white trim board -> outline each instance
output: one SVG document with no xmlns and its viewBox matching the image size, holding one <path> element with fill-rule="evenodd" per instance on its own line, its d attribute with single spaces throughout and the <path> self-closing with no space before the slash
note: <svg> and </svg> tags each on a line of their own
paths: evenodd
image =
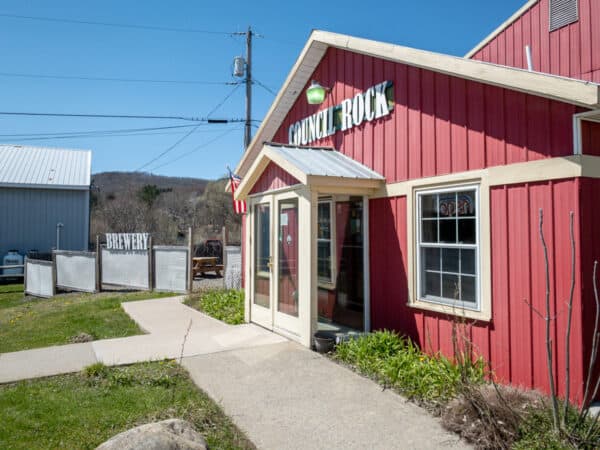
<svg viewBox="0 0 600 450">
<path fill-rule="evenodd" d="M 378 198 L 404 196 L 410 195 L 415 187 L 437 186 L 450 183 L 465 183 L 476 181 L 489 186 L 495 186 L 583 177 L 600 178 L 600 157 L 589 155 L 575 155 L 566 157 L 559 157 L 507 165 L 497 166 L 481 169 L 417 179 L 387 184 L 370 198 Z"/>
</svg>

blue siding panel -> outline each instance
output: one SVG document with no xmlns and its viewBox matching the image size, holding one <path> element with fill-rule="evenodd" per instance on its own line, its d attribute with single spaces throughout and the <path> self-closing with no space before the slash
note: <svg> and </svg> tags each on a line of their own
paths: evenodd
<svg viewBox="0 0 600 450">
<path fill-rule="evenodd" d="M 41 189 L 0 188 L 0 259 L 11 249 L 16 249 L 22 254 L 26 254 L 28 250 L 36 249 L 41 252 L 47 252 L 56 246 L 56 226 L 59 222 L 64 224 L 61 233 L 61 249 L 72 250 L 87 250 L 89 238 L 89 191 Z"/>
</svg>

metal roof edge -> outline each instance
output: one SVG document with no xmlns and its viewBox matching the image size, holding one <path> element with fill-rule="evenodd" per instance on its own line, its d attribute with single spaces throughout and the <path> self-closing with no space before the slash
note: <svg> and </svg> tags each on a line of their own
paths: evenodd
<svg viewBox="0 0 600 450">
<path fill-rule="evenodd" d="M 461 78 L 523 92 L 589 108 L 594 108 L 600 104 L 600 85 L 588 81 L 565 77 L 539 72 L 533 72 L 528 70 L 459 57 L 387 43 L 322 31 L 318 31 L 316 37 L 320 41 L 330 46 L 360 53 Z"/>
<path fill-rule="evenodd" d="M 90 190 L 90 185 L 62 185 L 40 184 L 16 183 L 0 183 L 0 188 L 14 188 L 29 189 L 52 190 L 68 190 L 85 191 Z"/>
</svg>

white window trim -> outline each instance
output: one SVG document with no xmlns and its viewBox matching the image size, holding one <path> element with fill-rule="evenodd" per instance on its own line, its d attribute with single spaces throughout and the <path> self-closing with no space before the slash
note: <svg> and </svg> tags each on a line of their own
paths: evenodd
<svg viewBox="0 0 600 450">
<path fill-rule="evenodd" d="M 416 260 L 415 264 L 417 301 L 430 303 L 436 305 L 444 305 L 456 308 L 477 312 L 481 312 L 481 289 L 480 226 L 480 205 L 479 184 L 453 186 L 442 188 L 431 188 L 415 190 L 416 200 L 415 228 L 416 230 L 416 250 L 415 254 Z M 475 306 L 470 302 L 466 302 L 459 300 L 454 300 L 443 297 L 438 297 L 424 298 L 421 293 L 422 287 L 422 282 L 421 251 L 422 246 L 428 247 L 447 248 L 451 247 L 460 248 L 471 248 L 475 250 L 476 270 L 476 284 L 475 289 L 476 299 Z M 430 245 L 421 243 L 421 199 L 423 195 L 436 194 L 441 194 L 449 192 L 455 192 L 474 191 L 475 191 L 476 212 L 475 217 L 476 223 L 475 227 L 476 231 L 476 239 L 475 244 L 441 244 Z"/>
<path fill-rule="evenodd" d="M 325 203 L 329 203 L 330 217 L 330 267 L 331 279 L 322 278 L 318 276 L 318 270 L 317 268 L 318 286 L 325 289 L 335 289 L 336 271 L 336 221 L 335 217 L 336 213 L 335 208 L 335 203 L 333 198 L 322 198 L 317 201 L 318 205 Z M 317 242 L 326 240 L 320 239 L 317 236 Z M 318 212 L 317 214 L 317 225 L 318 223 Z M 317 253 L 317 261 L 318 259 L 318 251 Z"/>
<path fill-rule="evenodd" d="M 488 177 L 481 177 L 474 173 L 471 177 L 460 174 L 455 174 L 439 177 L 438 180 L 430 179 L 413 180 L 405 185 L 407 189 L 406 196 L 407 244 L 408 300 L 407 305 L 413 308 L 482 321 L 491 321 L 492 315 L 491 269 L 490 185 Z M 426 190 L 439 190 L 444 189 L 455 190 L 475 185 L 479 186 L 479 227 L 479 276 L 480 280 L 479 289 L 479 311 L 462 307 L 458 304 L 450 305 L 421 300 L 417 294 L 417 274 L 418 270 L 417 261 L 418 244 L 417 239 L 418 222 L 416 218 L 418 213 L 416 192 Z"/>
</svg>

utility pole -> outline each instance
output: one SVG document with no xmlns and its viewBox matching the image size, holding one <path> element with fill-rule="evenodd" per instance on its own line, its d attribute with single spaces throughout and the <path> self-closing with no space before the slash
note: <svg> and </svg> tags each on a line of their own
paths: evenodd
<svg viewBox="0 0 600 450">
<path fill-rule="evenodd" d="M 246 58 L 238 57 L 234 58 L 234 75 L 241 78 L 245 73 L 246 95 L 246 111 L 244 137 L 244 150 L 249 147 L 252 137 L 252 131 L 251 129 L 252 123 L 251 111 L 252 97 L 252 38 L 256 35 L 249 26 L 247 32 L 236 32 L 232 35 L 241 36 L 246 36 Z"/>
<path fill-rule="evenodd" d="M 249 146 L 251 141 L 251 111 L 252 89 L 252 76 L 251 72 L 252 64 L 251 66 L 252 56 L 252 39 L 253 33 L 249 25 L 246 35 L 247 52 L 246 65 L 246 76 L 245 80 L 246 86 L 246 114 L 244 138 L 244 147 L 246 150 Z"/>
</svg>

